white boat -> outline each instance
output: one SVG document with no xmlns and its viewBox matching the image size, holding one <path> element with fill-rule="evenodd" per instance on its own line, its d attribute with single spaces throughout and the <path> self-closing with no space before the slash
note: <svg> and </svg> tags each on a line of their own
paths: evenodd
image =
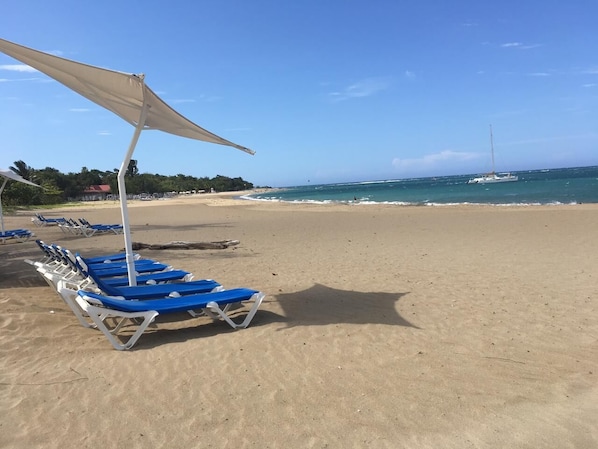
<svg viewBox="0 0 598 449">
<path fill-rule="evenodd" d="M 518 181 L 518 176 L 514 175 L 510 173 L 505 173 L 497 174 L 494 170 L 494 153 L 493 140 L 492 127 L 490 124 L 491 157 L 492 159 L 492 170 L 491 172 L 478 177 L 471 178 L 468 182 L 468 184 L 481 184 L 498 183 Z"/>
</svg>

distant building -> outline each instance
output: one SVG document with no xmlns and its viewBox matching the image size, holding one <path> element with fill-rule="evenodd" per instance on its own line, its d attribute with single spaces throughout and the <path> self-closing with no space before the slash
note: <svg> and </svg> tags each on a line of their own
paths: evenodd
<svg viewBox="0 0 598 449">
<path fill-rule="evenodd" d="M 82 200 L 85 201 L 99 201 L 108 199 L 112 197 L 110 185 L 93 185 L 88 187 L 88 188 L 84 190 Z"/>
</svg>

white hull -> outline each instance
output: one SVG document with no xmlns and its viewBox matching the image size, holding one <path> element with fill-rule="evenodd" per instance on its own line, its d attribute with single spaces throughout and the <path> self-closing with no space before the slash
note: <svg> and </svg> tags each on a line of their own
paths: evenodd
<svg viewBox="0 0 598 449">
<path fill-rule="evenodd" d="M 518 176 L 509 174 L 503 176 L 495 175 L 491 175 L 473 178 L 468 181 L 468 184 L 483 184 L 498 183 L 511 182 L 518 181 Z"/>
</svg>

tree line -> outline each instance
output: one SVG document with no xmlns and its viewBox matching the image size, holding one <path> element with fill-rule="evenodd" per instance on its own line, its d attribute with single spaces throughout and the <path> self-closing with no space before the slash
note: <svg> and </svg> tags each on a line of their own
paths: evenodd
<svg viewBox="0 0 598 449">
<path fill-rule="evenodd" d="M 8 206 L 41 205 L 58 204 L 76 200 L 81 198 L 87 188 L 93 185 L 109 185 L 113 194 L 118 195 L 117 177 L 118 169 L 104 171 L 83 167 L 79 173 L 70 172 L 65 174 L 54 168 L 48 167 L 41 169 L 35 169 L 27 165 L 24 161 L 20 160 L 8 168 L 25 179 L 40 185 L 42 189 L 16 182 L 9 182 L 2 194 L 2 202 Z M 137 195 L 143 194 L 160 195 L 171 192 L 208 191 L 225 192 L 246 190 L 254 188 L 252 183 L 244 180 L 240 177 L 235 178 L 219 175 L 213 178 L 204 177 L 198 178 L 182 174 L 174 176 L 166 176 L 158 174 L 139 173 L 137 160 L 131 160 L 125 175 L 125 183 L 128 194 Z"/>
</svg>

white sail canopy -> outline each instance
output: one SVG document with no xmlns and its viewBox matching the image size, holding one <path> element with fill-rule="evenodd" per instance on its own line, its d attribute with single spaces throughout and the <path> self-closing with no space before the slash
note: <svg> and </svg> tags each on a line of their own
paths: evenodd
<svg viewBox="0 0 598 449">
<path fill-rule="evenodd" d="M 0 177 L 7 178 L 7 179 L 3 181 L 6 182 L 9 180 L 17 181 L 26 184 L 37 187 L 42 187 L 24 178 L 10 170 L 0 169 Z"/>
<path fill-rule="evenodd" d="M 180 136 L 233 147 L 253 155 L 253 151 L 222 138 L 202 128 L 178 113 L 157 96 L 143 81 L 144 76 L 125 73 L 101 68 L 58 57 L 0 39 L 0 51 L 42 72 L 90 100 L 111 111 L 135 127 L 139 123 L 142 104 L 147 104 L 148 108 L 143 129 L 155 129 Z"/>
<path fill-rule="evenodd" d="M 135 132 L 118 173 L 118 183 L 129 279 L 129 285 L 136 285 L 136 278 L 126 197 L 125 174 L 132 156 L 141 131 L 147 129 L 156 129 L 172 134 L 184 137 L 233 147 L 250 154 L 255 154 L 252 150 L 226 140 L 200 127 L 178 113 L 157 96 L 144 82 L 144 75 L 127 74 L 80 63 L 55 56 L 0 39 L 0 51 L 42 72 L 99 105 L 111 111 L 135 127 Z"/>
</svg>

